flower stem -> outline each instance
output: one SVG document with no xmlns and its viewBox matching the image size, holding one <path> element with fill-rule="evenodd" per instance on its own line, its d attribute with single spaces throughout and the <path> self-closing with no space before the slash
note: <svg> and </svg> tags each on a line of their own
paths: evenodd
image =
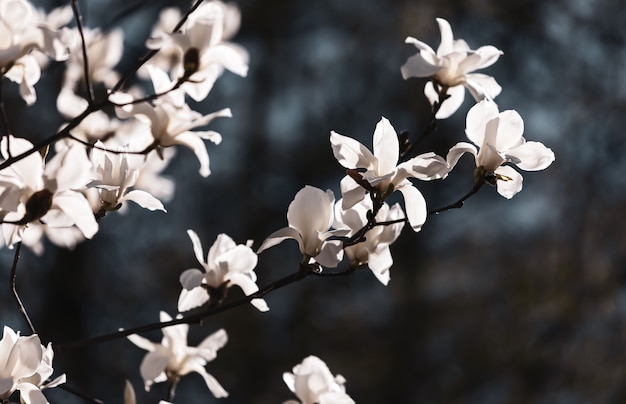
<svg viewBox="0 0 626 404">
<path fill-rule="evenodd" d="M 20 311 L 24 317 L 33 335 L 37 333 L 18 294 L 16 287 L 16 276 L 17 266 L 19 259 L 22 243 L 21 241 L 16 244 L 14 257 L 11 269 L 10 282 L 10 289 L 13 296 L 17 304 Z"/>
</svg>

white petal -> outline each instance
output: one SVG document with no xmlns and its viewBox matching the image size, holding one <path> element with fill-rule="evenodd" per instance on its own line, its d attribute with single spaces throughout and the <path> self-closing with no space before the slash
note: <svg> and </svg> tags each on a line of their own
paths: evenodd
<svg viewBox="0 0 626 404">
<path fill-rule="evenodd" d="M 341 165 L 346 168 L 351 169 L 359 168 L 372 169 L 374 166 L 376 159 L 372 153 L 362 144 L 354 139 L 339 134 L 331 130 L 330 140 L 334 156 Z"/>
<path fill-rule="evenodd" d="M 482 147 L 485 137 L 487 122 L 497 117 L 499 113 L 497 105 L 493 101 L 483 100 L 472 107 L 468 112 L 466 119 L 466 134 L 469 140 L 473 142 L 476 146 Z"/>
<path fill-rule="evenodd" d="M 495 173 L 510 178 L 510 181 L 498 180 L 497 181 L 496 185 L 498 193 L 508 199 L 512 198 L 516 194 L 522 189 L 523 177 L 516 171 L 512 167 L 508 166 L 502 166 L 495 170 Z"/>
<path fill-rule="evenodd" d="M 200 286 L 206 275 L 201 271 L 197 269 L 188 269 L 182 273 L 179 279 L 181 284 L 184 288 L 189 290 L 194 288 Z"/>
<path fill-rule="evenodd" d="M 462 155 L 467 152 L 473 154 L 476 158 L 478 151 L 475 146 L 466 142 L 459 142 L 454 146 L 450 149 L 447 155 L 446 160 L 450 171 L 453 169 Z"/>
<path fill-rule="evenodd" d="M 368 266 L 372 272 L 376 277 L 383 285 L 388 285 L 390 278 L 390 274 L 389 269 L 393 263 L 393 261 L 389 247 L 385 245 L 385 247 L 379 249 L 374 253 L 370 253 L 368 259 Z"/>
<path fill-rule="evenodd" d="M 266 312 L 270 310 L 265 300 L 260 298 L 255 298 L 257 299 L 252 299 L 250 303 L 258 310 L 262 312 Z"/>
<path fill-rule="evenodd" d="M 221 398 L 228 397 L 228 393 L 214 377 L 208 373 L 206 371 L 200 364 L 193 363 L 190 367 L 191 370 L 196 372 L 200 374 L 203 378 L 207 386 L 212 393 L 216 398 Z"/>
<path fill-rule="evenodd" d="M 443 68 L 438 65 L 433 64 L 429 61 L 424 58 L 421 53 L 415 55 L 408 58 L 405 64 L 401 66 L 401 72 L 403 79 L 407 79 L 411 77 L 429 77 L 434 75 Z"/>
<path fill-rule="evenodd" d="M 391 173 L 395 170 L 398 162 L 399 154 L 399 142 L 397 134 L 391 123 L 386 118 L 382 117 L 380 121 L 377 123 L 373 137 L 373 149 L 374 155 L 378 161 L 377 169 L 377 175 L 382 176 Z"/>
<path fill-rule="evenodd" d="M 65 191 L 59 194 L 55 194 L 53 200 L 54 205 L 58 206 L 61 210 L 73 219 L 75 224 L 85 237 L 89 239 L 93 237 L 98 232 L 98 224 L 94 216 L 93 212 L 89 203 L 82 194 L 74 191 Z"/>
<path fill-rule="evenodd" d="M 414 231 L 416 232 L 420 231 L 422 226 L 425 222 L 427 217 L 426 202 L 420 191 L 407 181 L 405 185 L 399 188 L 403 195 L 405 203 L 405 208 L 408 221 Z"/>
<path fill-rule="evenodd" d="M 451 27 L 448 21 L 442 18 L 435 18 L 439 26 L 441 34 L 441 42 L 437 50 L 437 55 L 441 56 L 451 53 L 453 50 L 453 35 Z"/>
<path fill-rule="evenodd" d="M 191 240 L 195 256 L 199 263 L 205 265 L 206 263 L 204 259 L 204 255 L 201 243 L 199 238 L 196 233 L 192 230 L 188 228 L 187 233 Z"/>
<path fill-rule="evenodd" d="M 352 208 L 356 204 L 363 200 L 365 195 L 365 189 L 355 182 L 355 180 L 349 176 L 346 176 L 341 180 L 340 185 L 342 196 L 342 209 L 345 210 Z"/>
<path fill-rule="evenodd" d="M 123 200 L 130 200 L 136 203 L 140 206 L 144 208 L 152 211 L 156 210 L 160 210 L 167 213 L 162 203 L 156 198 L 147 192 L 140 190 L 134 190 L 129 192 L 124 196 Z"/>
<path fill-rule="evenodd" d="M 555 159 L 554 151 L 539 142 L 530 141 L 507 151 L 506 156 L 508 160 L 515 164 L 520 168 L 527 171 L 536 171 L 546 169 Z"/>
<path fill-rule="evenodd" d="M 210 298 L 207 292 L 208 291 L 201 286 L 189 289 L 182 289 L 179 296 L 177 308 L 179 312 L 184 312 L 201 306 L 208 302 Z"/>
<path fill-rule="evenodd" d="M 517 111 L 513 110 L 507 110 L 499 113 L 499 118 L 496 143 L 492 145 L 499 151 L 505 152 L 509 149 L 520 144 L 523 140 L 522 137 L 524 130 L 524 124 L 523 120 Z"/>
<path fill-rule="evenodd" d="M 155 345 L 156 344 L 151 341 L 143 337 L 136 334 L 133 334 L 126 337 L 132 342 L 132 343 L 141 348 L 147 351 L 151 352 L 155 350 L 156 349 Z"/>
<path fill-rule="evenodd" d="M 300 249 L 303 253 L 302 239 L 300 235 L 296 229 L 289 227 L 285 227 L 273 233 L 267 237 L 257 251 L 257 254 L 259 254 L 263 251 L 278 244 L 287 239 L 296 239 L 301 247 Z"/>
<path fill-rule="evenodd" d="M 160 377 L 163 373 L 166 368 L 167 364 L 169 360 L 169 356 L 167 356 L 159 352 L 153 351 L 155 352 L 149 352 L 143 359 L 140 366 L 140 373 L 145 382 L 148 387 L 151 381 L 154 381 Z"/>
<path fill-rule="evenodd" d="M 206 177 L 210 176 L 210 165 L 209 156 L 205 145 L 201 138 L 196 135 L 192 132 L 185 132 L 178 135 L 174 138 L 174 142 L 185 146 L 189 148 L 193 151 L 197 158 L 200 163 L 200 167 L 199 172 L 201 176 Z"/>
</svg>

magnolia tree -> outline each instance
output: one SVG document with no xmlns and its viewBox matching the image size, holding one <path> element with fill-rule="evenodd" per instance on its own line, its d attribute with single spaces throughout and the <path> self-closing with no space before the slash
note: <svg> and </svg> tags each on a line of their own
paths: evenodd
<svg viewBox="0 0 626 404">
<path fill-rule="evenodd" d="M 477 72 L 495 63 L 503 52 L 493 46 L 470 47 L 464 40 L 454 38 L 450 24 L 444 18 L 437 18 L 442 40 L 436 49 L 410 36 L 405 42 L 416 47 L 418 52 L 397 69 L 404 79 L 424 78 L 424 94 L 432 106 L 432 118 L 422 136 L 433 135 L 437 122 L 459 112 L 467 89 L 476 103 L 466 112 L 466 138 L 451 146 L 446 156 L 418 150 L 419 139 L 399 133 L 385 116 L 375 125 L 371 146 L 329 129 L 329 150 L 346 173 L 334 191 L 304 184 L 287 206 L 286 221 L 260 243 L 236 240 L 214 228 L 215 240 L 202 240 L 192 228 L 186 232 L 199 267 L 181 271 L 177 314 L 160 313 L 159 321 L 61 345 L 49 340 L 43 345 L 15 288 L 21 247 L 44 255 L 43 238 L 67 249 L 92 238 L 111 216 L 131 202 L 149 210 L 165 212 L 175 185 L 161 175 L 179 146 L 191 149 L 198 161 L 198 174 L 204 178 L 211 174 L 207 142 L 219 145 L 222 135 L 208 128 L 214 119 L 232 116 L 228 108 L 204 115 L 194 110 L 187 101 L 203 102 L 225 70 L 245 78 L 249 67 L 247 50 L 231 41 L 241 24 L 237 5 L 199 0 L 185 12 L 166 8 L 146 42 L 146 53 L 127 73 L 113 69 L 123 54 L 122 33 L 118 30 L 104 32 L 83 26 L 77 0 L 47 14 L 25 0 L 0 0 L 0 70 L 4 78 L 18 84 L 20 96 L 28 106 L 37 102 L 37 84 L 50 60 L 65 62 L 64 78 L 57 99 L 57 109 L 68 121 L 38 144 L 11 131 L 11 118 L 1 110 L 0 215 L 4 248 L 15 251 L 9 284 L 25 325 L 22 331 L 5 326 L 0 345 L 0 398 L 3 402 L 46 403 L 45 389 L 56 387 L 81 396 L 80 388 L 54 364 L 55 349 L 70 352 L 74 347 L 125 338 L 148 353 L 137 366 L 147 391 L 156 383 L 168 383 L 166 402 L 174 402 L 177 382 L 191 372 L 200 374 L 214 397 L 227 397 L 229 389 L 208 372 L 219 365 L 218 351 L 228 343 L 227 329 L 214 330 L 197 346 L 187 345 L 188 328 L 218 313 L 248 304 L 263 312 L 272 310 L 264 299 L 267 294 L 310 276 L 330 277 L 369 269 L 384 286 L 391 280 L 392 244 L 405 232 L 419 232 L 430 215 L 459 207 L 487 183 L 505 198 L 511 198 L 523 188 L 521 171 L 545 170 L 555 159 L 552 151 L 539 142 L 525 141 L 523 120 L 515 110 L 501 111 L 494 100 L 502 89 L 493 77 Z M 285 397 L 288 403 L 352 403 L 344 376 L 334 376 L 322 359 L 302 351 L 302 362 L 284 371 Z M 450 205 L 429 209 L 420 188 L 420 181 L 444 180 L 466 152 L 474 157 L 473 186 L 466 195 Z M 288 239 L 296 240 L 301 256 L 296 271 L 285 277 L 258 284 L 255 269 L 264 252 Z M 123 393 L 126 403 L 137 403 L 135 388 L 128 382 Z M 138 334 L 161 329 L 164 337 L 159 343 Z M 228 293 L 235 286 L 246 295 L 233 299 Z M 387 201 L 397 190 L 403 203 Z M 142 79 L 146 86 L 128 85 Z M 100 96 L 95 87 L 107 89 Z"/>
</svg>

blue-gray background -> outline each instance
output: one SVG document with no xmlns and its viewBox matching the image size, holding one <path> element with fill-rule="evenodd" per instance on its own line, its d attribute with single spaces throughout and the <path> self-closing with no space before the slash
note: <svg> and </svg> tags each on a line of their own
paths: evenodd
<svg viewBox="0 0 626 404">
<path fill-rule="evenodd" d="M 309 354 L 316 354 L 347 379 L 347 391 L 358 403 L 529 403 L 625 402 L 626 241 L 622 227 L 625 208 L 626 15 L 619 0 L 491 1 L 361 1 L 247 0 L 238 2 L 243 14 L 242 30 L 235 39 L 250 51 L 250 71 L 247 79 L 225 73 L 200 109 L 207 112 L 230 106 L 235 116 L 210 125 L 225 137 L 221 146 L 209 145 L 213 174 L 205 180 L 197 174 L 197 160 L 187 149 L 181 149 L 167 173 L 176 179 L 176 197 L 167 205 L 168 213 L 149 213 L 133 207 L 124 215 L 107 215 L 96 238 L 69 252 L 48 245 L 43 258 L 24 252 L 18 270 L 18 289 L 43 341 L 58 344 L 158 320 L 160 309 L 174 315 L 181 271 L 198 266 L 185 231 L 194 228 L 207 250 L 219 232 L 225 232 L 241 243 L 252 237 L 257 247 L 266 235 L 286 224 L 286 209 L 294 194 L 306 184 L 332 189 L 338 196 L 342 169 L 333 158 L 328 139 L 330 129 L 356 138 L 369 146 L 376 122 L 385 115 L 396 128 L 417 135 L 428 122 L 429 107 L 422 93 L 424 79 L 402 80 L 398 69 L 415 50 L 403 40 L 412 35 L 436 47 L 440 39 L 435 17 L 447 18 L 455 34 L 475 48 L 489 43 L 505 51 L 497 63 L 485 71 L 495 77 L 504 89 L 497 99 L 500 109 L 516 109 L 525 120 L 525 137 L 545 143 L 555 151 L 557 160 L 546 172 L 524 173 L 524 190 L 508 202 L 487 186 L 462 209 L 431 217 L 419 235 L 407 230 L 392 248 L 395 261 L 389 286 L 384 287 L 367 271 L 336 279 L 308 279 L 267 296 L 271 311 L 263 314 L 245 306 L 209 319 L 202 327 L 191 326 L 190 345 L 223 326 L 231 339 L 207 369 L 227 388 L 232 403 L 277 403 L 292 397 L 282 381 L 282 374 Z M 140 402 L 156 402 L 165 396 L 165 386 L 156 384 L 150 394 L 144 394 L 138 368 L 144 352 L 124 339 L 74 350 L 55 357 L 55 367 L 66 373 L 71 385 L 107 402 L 121 402 L 125 378 L 133 381 Z M 143 51 L 143 42 L 165 1 L 126 0 L 80 2 L 87 26 L 125 27 L 126 57 L 119 67 L 124 72 Z M 38 86 L 39 102 L 29 109 L 15 95 L 11 84 L 4 87 L 13 133 L 35 139 L 52 134 L 61 122 L 52 109 L 62 69 L 53 65 Z M 432 209 L 452 202 L 471 188 L 473 162 L 468 155 L 446 182 L 418 183 Z M 257 272 L 261 286 L 298 269 L 296 242 L 287 242 L 261 255 Z M 469 100 L 421 146 L 444 155 L 451 145 L 464 139 L 464 117 L 471 104 Z M 215 402 L 200 377 L 194 374 L 181 380 L 175 403 Z M 4 286 L 1 293 L 0 322 L 29 334 Z M 64 391 L 46 393 L 54 403 L 82 402 Z M 8 281 L 12 251 L 3 250 L 1 276 Z M 48 9 L 66 2 L 39 2 Z M 160 331 L 146 335 L 159 341 Z"/>
</svg>

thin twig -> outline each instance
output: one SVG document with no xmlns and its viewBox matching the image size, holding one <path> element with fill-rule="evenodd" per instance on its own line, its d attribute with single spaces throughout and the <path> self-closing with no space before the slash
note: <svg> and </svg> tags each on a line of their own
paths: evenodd
<svg viewBox="0 0 626 404">
<path fill-rule="evenodd" d="M 475 183 L 471 190 L 457 201 L 453 203 L 440 208 L 428 211 L 428 215 L 433 215 L 448 210 L 461 208 L 466 200 L 473 195 L 477 193 L 484 183 L 484 182 L 480 181 Z"/>
<path fill-rule="evenodd" d="M 10 290 L 18 306 L 19 311 L 21 312 L 25 319 L 33 335 L 37 333 L 18 294 L 16 287 L 16 277 L 17 265 L 19 260 L 22 243 L 21 241 L 16 244 L 14 257 L 11 269 L 10 282 Z"/>
<path fill-rule="evenodd" d="M 83 65 L 85 84 L 86 85 L 89 97 L 89 103 L 90 105 L 95 102 L 95 96 L 93 86 L 91 80 L 90 73 L 88 56 L 87 51 L 87 46 L 83 30 L 82 16 L 79 10 L 77 0 L 72 0 L 71 3 L 72 8 L 76 22 L 78 31 L 81 39 L 81 43 L 83 59 Z"/>
<path fill-rule="evenodd" d="M 269 293 L 276 290 L 303 279 L 307 276 L 315 273 L 312 268 L 305 265 L 301 265 L 299 271 L 278 280 L 270 284 L 256 292 L 233 301 L 216 306 L 209 307 L 197 313 L 168 321 L 148 324 L 128 329 L 121 329 L 116 332 L 100 336 L 88 338 L 70 343 L 53 345 L 55 352 L 60 353 L 79 347 L 109 341 L 126 337 L 129 335 L 157 330 L 176 325 L 183 324 L 195 324 L 200 323 L 206 318 L 248 303 L 253 299 L 262 298 Z"/>
<path fill-rule="evenodd" d="M 2 132 L 3 130 L 2 137 L 6 137 L 7 145 L 7 157 L 11 159 L 10 134 L 10 129 L 6 112 L 3 94 L 3 86 L 4 80 L 0 79 L 0 113 Z"/>
<path fill-rule="evenodd" d="M 88 402 L 95 404 L 104 404 L 104 401 L 94 398 L 90 397 L 74 388 L 66 384 L 62 384 L 56 387 L 63 390 L 64 390 Z"/>
</svg>

